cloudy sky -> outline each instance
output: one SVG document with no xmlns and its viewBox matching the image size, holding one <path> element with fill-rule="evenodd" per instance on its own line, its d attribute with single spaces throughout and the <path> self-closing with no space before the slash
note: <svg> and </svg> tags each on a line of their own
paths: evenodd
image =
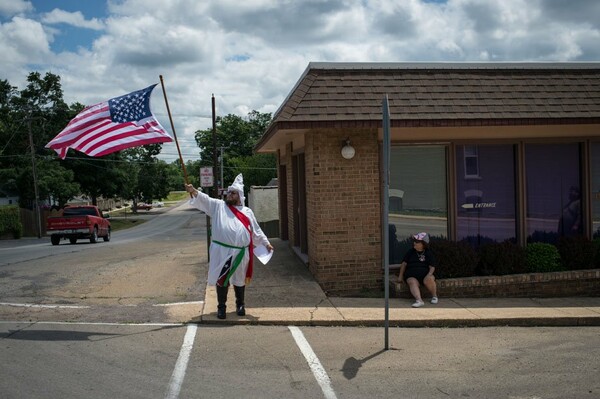
<svg viewBox="0 0 600 399">
<path fill-rule="evenodd" d="M 290 91 L 310 62 L 411 62 L 600 61 L 600 0 L 165 0 L 0 0 L 0 78 L 22 89 L 27 75 L 30 71 L 51 72 L 61 76 L 66 101 L 94 104 L 159 82 L 159 75 L 163 75 L 177 134 L 185 161 L 199 158 L 193 136 L 194 130 L 211 128 L 211 94 L 215 94 L 217 115 L 236 114 L 245 117 L 250 110 L 274 113 Z M 162 93 L 159 86 L 153 93 L 152 108 L 158 119 L 171 132 Z M 162 158 L 170 162 L 177 157 L 176 144 L 164 144 Z"/>
</svg>

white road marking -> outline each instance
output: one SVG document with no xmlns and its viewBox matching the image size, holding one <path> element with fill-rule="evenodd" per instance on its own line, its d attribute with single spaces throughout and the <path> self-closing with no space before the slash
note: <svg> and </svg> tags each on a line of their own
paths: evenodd
<svg viewBox="0 0 600 399">
<path fill-rule="evenodd" d="M 0 306 L 24 307 L 30 308 L 34 308 L 65 309 L 81 309 L 90 308 L 90 306 L 76 305 L 48 305 L 38 304 L 16 303 L 6 303 L 0 302 Z"/>
<path fill-rule="evenodd" d="M 60 309 L 86 309 L 91 308 L 91 306 L 83 305 L 71 305 L 49 304 L 39 304 L 17 303 L 10 303 L 0 302 L 0 306 L 24 307 L 29 308 L 37 308 Z M 156 307 L 166 307 L 170 306 L 191 305 L 200 305 L 204 303 L 204 301 L 193 301 L 189 302 L 178 302 L 174 303 L 154 304 L 151 306 Z M 135 304 L 130 304 L 126 305 L 117 305 L 120 307 L 135 307 L 140 306 Z"/>
<path fill-rule="evenodd" d="M 44 321 L 6 321 L 0 320 L 0 324 L 22 324 L 27 323 L 33 325 L 43 324 L 44 325 L 65 325 L 76 326 L 80 325 L 85 326 L 122 326 L 126 327 L 131 326 L 140 326 L 144 327 L 151 326 L 165 327 L 176 326 L 182 326 L 186 323 L 133 323 L 101 322 L 66 322 Z"/>
<path fill-rule="evenodd" d="M 195 337 L 197 330 L 197 324 L 189 324 L 185 336 L 174 370 L 169 383 L 169 390 L 166 397 L 168 399 L 177 399 L 184 379 L 189 358 L 192 350 Z"/>
<path fill-rule="evenodd" d="M 189 302 L 179 302 L 173 303 L 155 304 L 151 306 L 160 307 L 172 306 L 187 305 L 193 305 L 202 304 L 205 302 L 203 301 L 193 301 Z"/>
<path fill-rule="evenodd" d="M 324 394 L 325 398 L 330 399 L 337 399 L 336 395 L 331 385 L 331 380 L 308 342 L 299 328 L 295 326 L 288 326 L 299 348 L 304 356 Z"/>
</svg>

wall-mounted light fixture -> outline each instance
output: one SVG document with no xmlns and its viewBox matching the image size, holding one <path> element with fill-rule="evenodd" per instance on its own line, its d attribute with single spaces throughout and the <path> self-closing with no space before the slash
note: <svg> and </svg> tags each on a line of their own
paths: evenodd
<svg viewBox="0 0 600 399">
<path fill-rule="evenodd" d="M 351 159 L 355 156 L 355 151 L 354 147 L 351 146 L 349 137 L 344 141 L 344 145 L 341 150 L 341 154 L 343 158 L 347 159 Z"/>
</svg>

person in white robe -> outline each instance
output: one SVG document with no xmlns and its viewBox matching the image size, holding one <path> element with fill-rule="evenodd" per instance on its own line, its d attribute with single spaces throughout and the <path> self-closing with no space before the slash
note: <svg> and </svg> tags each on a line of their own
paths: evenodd
<svg viewBox="0 0 600 399">
<path fill-rule="evenodd" d="M 252 276 L 252 246 L 263 245 L 271 252 L 273 247 L 260 227 L 252 210 L 244 205 L 243 176 L 239 174 L 232 185 L 228 187 L 225 200 L 213 198 L 190 185 L 186 185 L 186 191 L 191 194 L 190 205 L 204 212 L 211 218 L 212 230 L 212 238 L 210 246 L 210 257 L 208 277 L 208 285 L 216 285 L 218 303 L 217 312 L 217 318 L 226 319 L 226 304 L 229 285 L 233 285 L 236 298 L 236 313 L 240 316 L 245 316 L 245 305 L 244 301 L 245 287 Z"/>
</svg>

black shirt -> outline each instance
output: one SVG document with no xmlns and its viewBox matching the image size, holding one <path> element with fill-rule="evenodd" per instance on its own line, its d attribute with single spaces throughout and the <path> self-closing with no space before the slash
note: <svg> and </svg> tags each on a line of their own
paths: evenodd
<svg viewBox="0 0 600 399">
<path fill-rule="evenodd" d="M 414 269 L 423 268 L 427 269 L 431 266 L 436 267 L 437 263 L 434 256 L 432 251 L 426 248 L 424 252 L 419 253 L 412 247 L 404 256 L 403 261 L 407 263 L 406 269 Z"/>
</svg>

